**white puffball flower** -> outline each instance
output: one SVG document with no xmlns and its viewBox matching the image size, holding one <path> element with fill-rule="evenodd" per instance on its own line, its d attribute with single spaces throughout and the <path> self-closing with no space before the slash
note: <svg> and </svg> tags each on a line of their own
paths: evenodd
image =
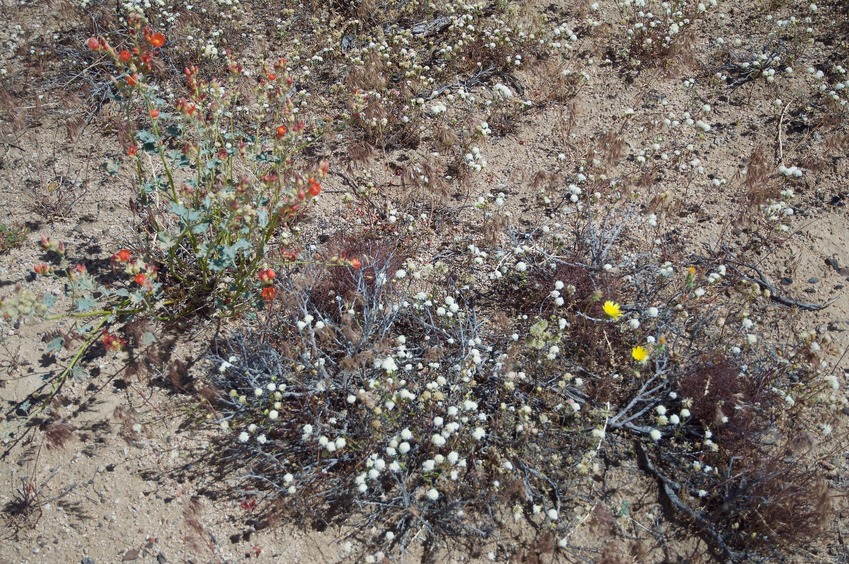
<svg viewBox="0 0 849 564">
<path fill-rule="evenodd" d="M 673 425 L 677 425 L 680 423 L 680 419 L 678 415 L 674 414 L 672 414 L 669 418 L 669 422 Z"/>
<path fill-rule="evenodd" d="M 276 410 L 271 410 L 268 415 L 268 417 L 270 420 L 274 420 L 278 419 L 279 415 L 279 412 Z"/>
<path fill-rule="evenodd" d="M 438 434 L 434 434 L 432 437 L 431 441 L 435 446 L 440 447 L 444 445 L 446 441 L 444 437 L 441 436 L 443 435 Z"/>
<path fill-rule="evenodd" d="M 342 437 L 336 438 L 335 445 L 337 449 L 341 449 L 345 447 L 347 443 L 346 444 L 346 439 Z"/>
<path fill-rule="evenodd" d="M 433 418 L 433 423 L 435 427 L 440 427 L 443 425 L 444 421 L 442 417 L 438 416 Z"/>
<path fill-rule="evenodd" d="M 638 319 L 633 318 L 631 319 L 630 319 L 628 323 L 630 328 L 634 330 L 638 329 L 640 327 L 640 323 Z"/>
<path fill-rule="evenodd" d="M 254 391 L 255 396 L 257 397 L 261 397 L 263 394 L 263 390 L 260 388 L 256 388 Z"/>
<path fill-rule="evenodd" d="M 482 439 L 486 434 L 485 430 L 481 427 L 477 427 L 474 431 L 473 433 L 473 437 L 478 441 Z"/>
<path fill-rule="evenodd" d="M 409 443 L 405 441 L 399 444 L 398 449 L 401 453 L 402 454 L 406 454 L 410 449 L 411 448 Z"/>
<path fill-rule="evenodd" d="M 261 444 L 265 444 L 267 441 L 266 435 L 264 434 L 260 434 L 257 438 L 257 442 L 258 442 Z"/>
<path fill-rule="evenodd" d="M 395 536 L 393 532 L 391 531 L 387 531 L 385 535 L 385 537 L 387 541 L 391 541 L 393 540 Z"/>
<path fill-rule="evenodd" d="M 253 433 L 255 432 L 257 428 L 256 424 L 250 424 L 248 427 L 248 431 L 249 433 Z"/>
<path fill-rule="evenodd" d="M 655 318 L 657 317 L 659 313 L 658 308 L 651 306 L 653 307 L 649 307 L 646 311 L 646 315 L 651 318 Z"/>
<path fill-rule="evenodd" d="M 413 437 L 413 435 L 409 428 L 405 428 L 401 433 L 401 438 L 407 441 L 411 440 Z"/>
<path fill-rule="evenodd" d="M 293 481 L 294 478 L 292 474 L 290 473 L 288 473 L 283 476 L 284 483 L 289 484 Z"/>
<path fill-rule="evenodd" d="M 427 498 L 432 501 L 436 501 L 439 497 L 439 492 L 434 488 L 430 488 L 426 493 Z"/>
<path fill-rule="evenodd" d="M 422 467 L 425 472 L 431 472 L 434 470 L 435 466 L 435 461 L 431 459 L 428 459 L 422 463 Z"/>
<path fill-rule="evenodd" d="M 527 269 L 527 265 L 524 261 L 519 261 L 515 266 L 516 271 L 521 272 L 525 272 Z"/>
<path fill-rule="evenodd" d="M 656 407 L 656 411 L 658 415 L 665 415 L 667 411 L 666 407 L 662 405 L 659 405 Z"/>
<path fill-rule="evenodd" d="M 553 521 L 557 521 L 559 517 L 558 512 L 556 509 L 552 508 L 547 511 L 547 515 L 549 519 Z"/>
<path fill-rule="evenodd" d="M 249 438 L 249 434 L 243 430 L 238 437 L 238 441 L 241 443 L 244 443 L 248 442 Z"/>
<path fill-rule="evenodd" d="M 689 410 L 685 408 L 681 410 L 680 413 L 681 418 L 685 419 L 690 417 L 691 414 Z"/>
<path fill-rule="evenodd" d="M 355 403 L 357 398 L 356 397 L 354 394 L 349 394 L 346 399 L 347 399 L 347 403 L 352 404 L 354 404 Z"/>
<path fill-rule="evenodd" d="M 311 435 L 313 431 L 313 427 L 311 424 L 307 424 L 303 426 L 303 434 L 306 435 Z"/>
<path fill-rule="evenodd" d="M 226 431 L 229 430 L 229 422 L 225 420 L 220 423 L 220 428 L 222 431 Z"/>
<path fill-rule="evenodd" d="M 459 454 L 455 451 L 451 451 L 447 456 L 447 459 L 450 464 L 456 464 L 459 458 Z"/>
<path fill-rule="evenodd" d="M 660 431 L 656 429 L 652 429 L 649 434 L 652 440 L 657 441 L 661 439 L 662 435 Z"/>
</svg>

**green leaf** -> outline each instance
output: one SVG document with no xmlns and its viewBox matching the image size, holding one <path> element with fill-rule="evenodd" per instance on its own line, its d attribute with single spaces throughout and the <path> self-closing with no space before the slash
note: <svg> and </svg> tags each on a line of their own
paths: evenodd
<svg viewBox="0 0 849 564">
<path fill-rule="evenodd" d="M 168 250 L 174 247 L 177 243 L 177 239 L 172 235 L 165 232 L 159 232 L 157 236 L 162 248 L 165 250 Z"/>
<path fill-rule="evenodd" d="M 259 227 L 263 229 L 268 226 L 269 219 L 269 215 L 266 209 L 260 209 L 257 213 L 257 219 Z"/>
<path fill-rule="evenodd" d="M 75 301 L 76 308 L 77 312 L 84 312 L 89 311 L 98 306 L 97 301 L 90 297 L 83 297 L 85 298 L 80 298 Z"/>
<path fill-rule="evenodd" d="M 64 337 L 60 336 L 50 341 L 47 345 L 45 349 L 45 354 L 52 354 L 56 352 L 63 350 L 64 346 Z"/>
<path fill-rule="evenodd" d="M 110 160 L 107 160 L 103 165 L 103 169 L 111 176 L 117 175 L 120 171 L 121 166 L 119 162 Z"/>
<path fill-rule="evenodd" d="M 72 368 L 71 375 L 74 380 L 80 381 L 88 377 L 88 371 L 80 365 L 76 365 Z"/>
<path fill-rule="evenodd" d="M 179 150 L 174 149 L 167 152 L 166 155 L 175 165 L 182 167 L 188 166 L 190 163 L 188 159 L 184 153 Z"/>
<path fill-rule="evenodd" d="M 206 232 L 209 226 L 209 223 L 203 222 L 205 223 L 200 223 L 192 227 L 191 231 L 194 234 L 200 235 Z"/>
<path fill-rule="evenodd" d="M 151 152 L 156 150 L 157 144 L 157 139 L 154 134 L 147 130 L 141 130 L 136 134 L 136 138 L 139 143 L 145 151 Z"/>
<path fill-rule="evenodd" d="M 245 239 L 241 239 L 232 245 L 220 245 L 214 248 L 214 257 L 210 262 L 210 267 L 212 270 L 219 271 L 234 267 L 235 265 L 237 256 L 239 252 L 251 248 L 250 242 Z"/>
<path fill-rule="evenodd" d="M 146 180 L 141 186 L 141 193 L 146 196 L 155 193 L 157 189 L 157 183 L 151 180 Z"/>
<path fill-rule="evenodd" d="M 172 212 L 185 222 L 191 224 L 201 219 L 202 215 L 199 211 L 190 209 L 176 202 L 171 202 L 171 208 Z"/>
<path fill-rule="evenodd" d="M 182 129 L 179 125 L 175 124 L 170 124 L 165 128 L 165 132 L 167 136 L 175 138 L 179 138 L 182 133 Z"/>
<path fill-rule="evenodd" d="M 50 293 L 46 293 L 40 301 L 43 306 L 49 309 L 57 302 L 57 298 L 54 294 Z"/>
<path fill-rule="evenodd" d="M 153 332 L 148 331 L 143 334 L 141 338 L 141 342 L 142 346 L 148 346 L 152 344 L 157 340 Z"/>
</svg>

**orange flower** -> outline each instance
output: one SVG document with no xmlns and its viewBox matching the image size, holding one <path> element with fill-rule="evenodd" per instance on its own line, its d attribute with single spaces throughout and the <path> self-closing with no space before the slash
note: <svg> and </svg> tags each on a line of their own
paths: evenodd
<svg viewBox="0 0 849 564">
<path fill-rule="evenodd" d="M 133 87 L 137 85 L 138 83 L 138 75 L 136 74 L 132 74 L 126 77 L 126 82 L 129 86 Z"/>
<path fill-rule="evenodd" d="M 145 38 L 148 43 L 154 47 L 161 48 L 166 42 L 166 37 L 161 33 L 157 32 L 150 35 L 146 34 Z"/>
<path fill-rule="evenodd" d="M 97 51 L 101 49 L 102 48 L 102 44 L 101 43 L 98 39 L 94 37 L 90 37 L 87 41 L 87 45 L 89 49 L 93 51 Z"/>
<path fill-rule="evenodd" d="M 136 145 L 132 145 L 128 147 L 127 151 L 127 155 L 131 157 L 135 156 L 138 152 L 138 148 Z"/>
<path fill-rule="evenodd" d="M 36 275 L 45 275 L 49 273 L 52 269 L 48 264 L 44 263 L 40 263 L 35 266 L 33 270 Z"/>
<path fill-rule="evenodd" d="M 267 301 L 271 301 L 276 297 L 278 290 L 275 286 L 265 286 L 261 292 L 261 296 L 263 300 Z"/>
<path fill-rule="evenodd" d="M 276 137 L 279 139 L 283 137 L 287 132 L 288 130 L 286 126 L 285 125 L 281 125 L 276 128 Z"/>
<path fill-rule="evenodd" d="M 148 280 L 146 274 L 142 273 L 138 273 L 134 278 L 134 282 L 140 285 L 140 286 L 144 286 L 147 284 Z"/>
<path fill-rule="evenodd" d="M 258 276 L 259 280 L 264 284 L 271 284 L 276 276 L 276 274 L 274 270 L 270 268 L 266 268 L 259 271 Z"/>
<path fill-rule="evenodd" d="M 321 185 L 316 179 L 310 178 L 308 182 L 309 188 L 308 186 L 308 191 L 309 195 L 313 197 L 317 197 L 321 192 Z"/>
<path fill-rule="evenodd" d="M 132 58 L 131 53 L 127 50 L 122 50 L 119 55 L 119 60 L 124 63 L 128 63 L 131 59 Z"/>
<path fill-rule="evenodd" d="M 113 261 L 126 263 L 130 261 L 132 257 L 131 252 L 127 249 L 121 249 L 111 257 Z"/>
<path fill-rule="evenodd" d="M 110 333 L 107 330 L 103 330 L 102 335 L 101 341 L 105 349 L 119 351 L 126 344 L 126 340 L 125 340 Z"/>
<path fill-rule="evenodd" d="M 159 112 L 157 109 L 154 109 L 150 110 L 150 117 L 154 119 L 155 119 L 159 116 Z"/>
<path fill-rule="evenodd" d="M 358 258 L 354 258 L 349 261 L 350 266 L 354 269 L 357 270 L 361 269 L 362 265 L 362 261 Z"/>
</svg>

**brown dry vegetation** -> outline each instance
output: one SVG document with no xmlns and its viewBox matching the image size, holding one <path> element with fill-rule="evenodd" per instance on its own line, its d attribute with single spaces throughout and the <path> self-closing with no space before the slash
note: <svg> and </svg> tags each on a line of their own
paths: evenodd
<svg viewBox="0 0 849 564">
<path fill-rule="evenodd" d="M 0 0 L 0 196 L 0 399 L 1 562 L 118 561 L 433 561 L 612 562 L 735 561 L 846 562 L 847 546 L 849 279 L 849 120 L 849 16 L 844 2 L 550 1 L 460 3 L 403 1 L 154 3 L 59 0 L 44 4 Z M 218 199 L 241 223 L 266 202 L 251 195 L 270 185 L 305 187 L 329 160 L 319 197 L 285 210 L 258 260 L 213 275 L 189 239 L 170 248 L 161 236 L 177 222 L 159 158 L 166 151 L 175 164 L 171 188 L 192 211 Z M 168 37 L 161 49 L 143 41 L 145 98 L 104 50 L 87 48 L 90 36 L 129 52 L 137 40 L 131 15 Z M 138 273 L 159 284 L 146 311 L 115 308 L 93 329 L 77 315 L 116 303 L 115 288 L 141 293 Z M 144 263 L 130 273 L 115 256 L 125 248 Z M 209 183 L 188 158 L 207 150 Z M 607 300 L 619 304 L 621 317 L 605 311 Z M 270 267 L 276 279 L 256 278 Z"/>
</svg>

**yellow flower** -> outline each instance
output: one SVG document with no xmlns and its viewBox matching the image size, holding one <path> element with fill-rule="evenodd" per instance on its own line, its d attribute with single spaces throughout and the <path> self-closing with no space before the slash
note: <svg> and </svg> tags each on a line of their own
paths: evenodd
<svg viewBox="0 0 849 564">
<path fill-rule="evenodd" d="M 622 316 L 622 311 L 620 305 L 615 302 L 611 301 L 606 301 L 603 305 L 603 309 L 605 314 L 611 318 L 615 320 Z"/>
<path fill-rule="evenodd" d="M 637 346 L 632 349 L 632 357 L 638 362 L 643 363 L 648 359 L 649 355 L 649 351 L 645 348 L 641 346 Z"/>
</svg>

